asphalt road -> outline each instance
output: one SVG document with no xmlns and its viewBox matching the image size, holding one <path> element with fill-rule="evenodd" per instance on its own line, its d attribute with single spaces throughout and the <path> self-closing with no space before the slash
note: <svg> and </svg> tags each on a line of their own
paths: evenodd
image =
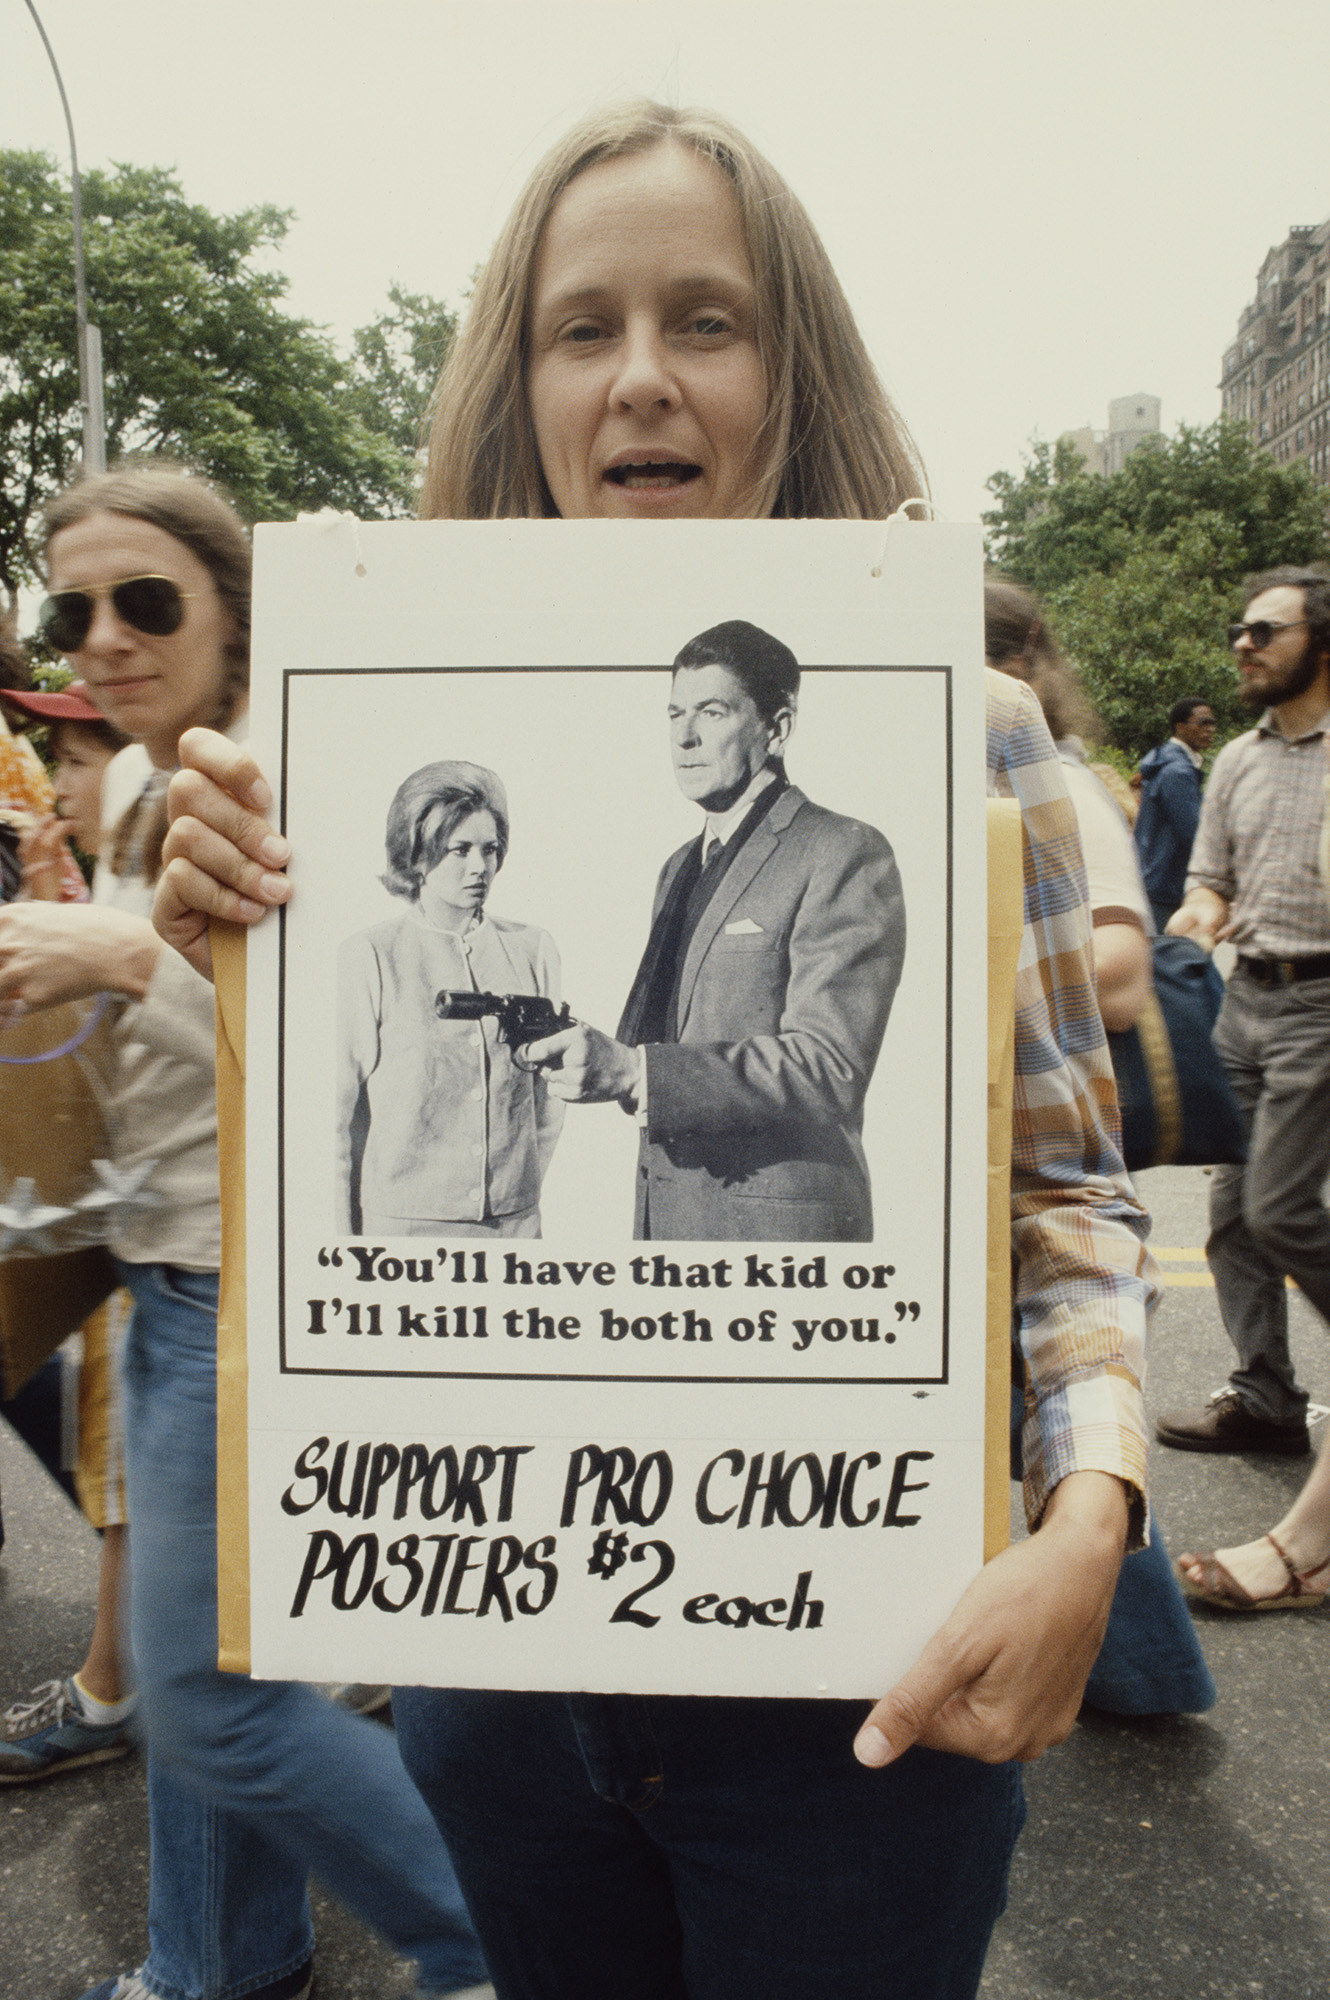
<svg viewBox="0 0 1330 2000">
<path fill-rule="evenodd" d="M 1257 1619 L 1202 1615 L 1197 1623 L 1221 1696 L 1209 1716 L 1132 1722 L 1086 1717 L 1064 1745 L 1027 1771 L 1029 1819 L 981 1991 L 983 2000 L 1306 2000 L 1330 1994 L 1330 1758 L 1324 1727 L 1330 1615 L 1325 1611 Z M 146 1833 L 142 1770 L 133 1758 L 38 1786 L 0 1790 L 0 2000 L 75 2000 L 95 1980 L 138 1963 L 145 1947 Z M 0 1705 L 78 1664 L 91 1625 L 96 1539 L 5 1426 L 0 1423 L 0 1475 L 8 1540 L 0 1560 Z M 1168 1287 L 1155 1325 L 1148 1396 L 1152 1411 L 1199 1400 L 1224 1378 L 1230 1357 L 1198 1247 L 1204 1240 L 1206 1178 L 1198 1171 L 1165 1170 L 1143 1178 Z M 1155 1452 L 1155 1503 L 1173 1549 L 1248 1538 L 1274 1522 L 1305 1475 L 1305 1462 Z M 320 2000 L 394 2000 L 411 1989 L 401 1966 L 335 1905 L 316 1901 Z M 1330 1332 L 1296 1296 L 1292 1311 L 1298 1371 L 1317 1401 L 1330 1402 Z"/>
</svg>

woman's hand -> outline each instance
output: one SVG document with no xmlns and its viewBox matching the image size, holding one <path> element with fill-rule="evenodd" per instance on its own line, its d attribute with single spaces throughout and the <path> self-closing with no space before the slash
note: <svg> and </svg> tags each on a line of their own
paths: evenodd
<svg viewBox="0 0 1330 2000">
<path fill-rule="evenodd" d="M 272 806 L 272 793 L 252 757 L 218 732 L 195 727 L 183 733 L 178 747 L 181 766 L 168 791 L 169 826 L 153 911 L 153 925 L 164 942 L 183 954 L 202 975 L 212 978 L 208 925 L 213 917 L 250 926 L 290 897 L 293 887 L 283 871 L 290 855 L 290 844 L 272 830 L 265 816 Z"/>
<path fill-rule="evenodd" d="M 1072 1473 L 1054 1489 L 1040 1530 L 988 1562 L 912 1667 L 872 1710 L 855 1740 L 855 1755 L 866 1765 L 881 1768 L 916 1743 L 990 1762 L 1031 1761 L 1069 1734 L 1102 1639 L 1121 1563 L 1128 1517 L 1126 1487 L 1107 1473 Z"/>
<path fill-rule="evenodd" d="M 61 822 L 52 813 L 21 835 L 19 850 L 23 884 L 23 899 L 56 902 L 61 900 L 65 876 L 64 871 L 69 852 Z"/>
<path fill-rule="evenodd" d="M 146 993 L 163 946 L 145 918 L 95 904 L 55 904 L 43 901 L 13 902 L 0 911 L 0 1015 L 12 1016 L 108 990 L 138 1000 Z"/>
</svg>

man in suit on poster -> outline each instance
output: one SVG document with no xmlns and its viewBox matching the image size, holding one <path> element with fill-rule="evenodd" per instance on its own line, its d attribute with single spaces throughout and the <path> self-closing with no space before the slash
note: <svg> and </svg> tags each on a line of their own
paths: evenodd
<svg viewBox="0 0 1330 2000">
<path fill-rule="evenodd" d="M 863 1107 L 902 966 L 906 915 L 892 849 L 876 829 L 815 805 L 785 777 L 784 749 L 795 720 L 800 672 L 790 648 L 746 621 L 734 619 L 690 640 L 674 662 L 669 718 L 675 779 L 706 816 L 703 832 L 668 859 L 658 881 L 648 942 L 615 1038 L 583 1025 L 530 1046 L 528 1057 L 557 1064 L 547 1072 L 549 1091 L 572 1102 L 618 1101 L 641 1125 L 634 1233 L 640 1240 L 869 1241 L 872 1235 L 871 1189 L 861 1136 Z"/>
</svg>

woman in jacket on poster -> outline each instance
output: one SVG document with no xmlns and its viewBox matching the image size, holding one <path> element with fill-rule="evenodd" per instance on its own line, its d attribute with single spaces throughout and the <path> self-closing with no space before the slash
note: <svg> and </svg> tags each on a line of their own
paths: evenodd
<svg viewBox="0 0 1330 2000">
<path fill-rule="evenodd" d="M 490 916 L 484 907 L 509 845 L 508 797 L 494 771 L 452 759 L 421 767 L 399 786 L 387 815 L 385 888 L 408 905 L 403 914 L 347 940 L 339 953 L 338 1227 L 342 1232 L 508 1238 L 540 1236 L 539 1192 L 560 1130 L 564 1106 L 548 1092 L 545 1076 L 504 1039 L 497 1017 L 439 1018 L 434 1000 L 440 992 L 541 995 L 558 1002 L 559 962 L 553 940 L 536 927 Z"/>
<path fill-rule="evenodd" d="M 47 508 L 45 638 L 70 659 L 106 717 L 135 741 L 107 771 L 107 835 L 89 907 L 33 902 L 0 910 L 0 1009 L 13 1013 L 99 992 L 113 996 L 118 1071 L 109 1112 L 116 1194 L 108 1241 L 135 1304 L 124 1353 L 125 1452 L 133 1542 L 131 1632 L 147 1746 L 151 1855 L 148 1957 L 140 1970 L 101 1982 L 86 1999 L 299 2000 L 311 1990 L 312 1933 L 306 1887 L 310 1871 L 402 1953 L 418 1959 L 427 1992 L 458 1992 L 486 1975 L 440 1836 L 382 1728 L 339 1710 L 312 1689 L 218 1672 L 216 1530 L 216 1313 L 220 1254 L 213 996 L 208 981 L 159 939 L 148 919 L 167 825 L 165 795 L 182 729 L 201 723 L 239 738 L 247 705 L 251 561 L 248 535 L 233 511 L 204 484 L 175 470 L 140 465 L 86 478 Z"/>
<path fill-rule="evenodd" d="M 1123 1172 L 1113 1121 L 1113 1076 L 1094 1004 L 1088 914 L 1073 868 L 1076 828 L 1053 746 L 1029 691 L 990 675 L 989 790 L 1020 799 L 1026 827 L 1026 939 L 1018 975 L 1012 1241 L 1026 1374 L 1026 1491 L 1034 1534 L 988 1563 L 914 1665 L 866 1716 L 853 1703 L 407 1689 L 396 1698 L 402 1754 L 444 1827 L 503 2000 L 803 2000 L 809 1992 L 961 2000 L 975 1992 L 1022 1815 L 1017 1765 L 1068 1734 L 1100 1640 L 1125 1543 L 1141 1533 L 1145 1442 L 1139 1383 L 1151 1282 L 1143 1213 Z M 819 238 L 788 186 L 742 135 L 714 116 L 637 103 L 591 115 L 554 147 L 528 181 L 481 277 L 437 395 L 421 513 L 428 518 L 726 519 L 782 516 L 882 519 L 925 487 L 914 447 L 877 377 Z M 289 897 L 288 846 L 265 822 L 272 794 L 250 755 L 217 735 L 195 730 L 185 739 L 156 918 L 164 936 L 204 968 L 210 916 L 253 924 Z M 606 1059 L 605 1038 L 579 1028 L 562 1057 L 583 1083 Z"/>
</svg>

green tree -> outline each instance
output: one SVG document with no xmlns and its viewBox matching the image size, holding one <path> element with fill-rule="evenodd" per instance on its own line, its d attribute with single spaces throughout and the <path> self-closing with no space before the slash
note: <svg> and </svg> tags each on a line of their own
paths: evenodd
<svg viewBox="0 0 1330 2000">
<path fill-rule="evenodd" d="M 984 516 L 990 560 L 1002 572 L 1026 584 L 1044 600 L 1068 656 L 1076 663 L 1114 744 L 1136 758 L 1167 734 L 1167 709 L 1182 695 L 1198 694 L 1214 704 L 1222 738 L 1248 725 L 1224 639 L 1225 625 L 1241 610 L 1243 576 L 1279 564 L 1323 560 L 1330 553 L 1325 494 L 1301 464 L 1283 468 L 1253 446 L 1244 428 L 1222 420 L 1202 430 L 1182 427 L 1176 436 L 1139 446 L 1119 473 L 1105 479 L 1089 473 L 1071 445 L 1035 442 L 1019 477 L 1000 471 L 988 482 L 998 505 Z"/>
<path fill-rule="evenodd" d="M 102 332 L 109 460 L 135 450 L 169 453 L 222 483 L 248 518 L 285 518 L 327 505 L 374 517 L 409 512 L 416 484 L 415 441 L 410 416 L 452 331 L 451 317 L 432 300 L 395 291 L 390 312 L 357 335 L 353 360 L 343 361 L 323 331 L 283 310 L 287 279 L 270 264 L 290 225 L 290 212 L 263 205 L 227 217 L 190 203 L 170 171 L 121 165 L 83 178 L 88 310 Z M 37 573 L 40 505 L 77 472 L 82 442 L 72 304 L 72 248 L 69 189 L 54 162 L 43 153 L 0 152 L 0 552 L 0 584 L 10 598 Z"/>
<path fill-rule="evenodd" d="M 354 334 L 352 405 L 370 432 L 390 439 L 405 457 L 414 458 L 420 449 L 434 386 L 457 331 L 457 315 L 441 302 L 393 283 L 389 288 L 390 310 Z"/>
</svg>

